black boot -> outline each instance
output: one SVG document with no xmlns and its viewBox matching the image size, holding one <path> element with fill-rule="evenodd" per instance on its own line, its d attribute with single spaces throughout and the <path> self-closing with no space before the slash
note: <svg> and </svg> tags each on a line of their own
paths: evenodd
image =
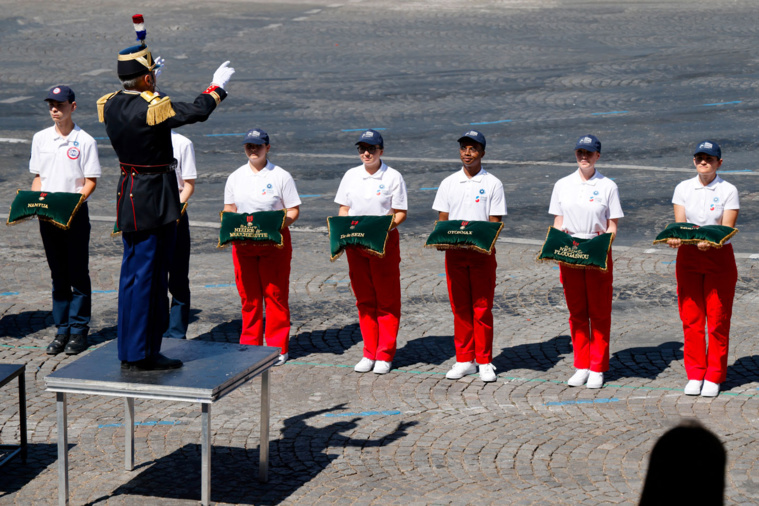
<svg viewBox="0 0 759 506">
<path fill-rule="evenodd" d="M 159 353 L 152 357 L 138 361 L 132 362 L 122 362 L 121 367 L 124 369 L 129 369 L 146 371 L 159 370 L 166 370 L 180 368 L 183 364 L 181 360 L 175 359 L 171 359 Z"/>
<path fill-rule="evenodd" d="M 66 345 L 69 340 L 69 334 L 56 334 L 55 338 L 49 345 L 46 350 L 47 355 L 56 355 L 62 352 L 66 346 Z"/>
<path fill-rule="evenodd" d="M 82 334 L 72 334 L 65 348 L 65 353 L 68 355 L 75 355 L 80 353 L 88 348 L 87 333 Z"/>
</svg>

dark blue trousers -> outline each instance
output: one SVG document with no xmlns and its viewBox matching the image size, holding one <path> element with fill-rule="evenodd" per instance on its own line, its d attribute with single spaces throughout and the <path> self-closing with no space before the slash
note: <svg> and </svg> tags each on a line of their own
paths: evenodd
<svg viewBox="0 0 759 506">
<path fill-rule="evenodd" d="M 191 245 L 189 223 L 187 212 L 178 221 L 174 253 L 169 272 L 168 288 L 172 298 L 171 303 L 168 329 L 162 337 L 185 339 L 189 323 L 191 298 L 189 276 L 189 266 Z"/>
<path fill-rule="evenodd" d="M 91 284 L 88 267 L 90 226 L 87 203 L 83 203 L 73 218 L 69 230 L 64 230 L 46 221 L 40 221 L 40 232 L 52 279 L 53 318 L 58 334 L 87 334 L 91 315 Z"/>
<path fill-rule="evenodd" d="M 124 247 L 119 288 L 117 337 L 118 337 L 119 360 L 132 362 L 152 357 L 160 352 L 162 336 L 168 325 L 168 273 L 174 246 L 176 231 L 176 222 L 172 222 L 159 228 L 146 231 L 122 233 Z"/>
</svg>

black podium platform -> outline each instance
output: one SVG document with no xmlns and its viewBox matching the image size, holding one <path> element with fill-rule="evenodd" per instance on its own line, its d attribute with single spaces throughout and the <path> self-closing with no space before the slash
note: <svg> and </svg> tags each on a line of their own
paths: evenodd
<svg viewBox="0 0 759 506">
<path fill-rule="evenodd" d="M 259 374 L 262 378 L 261 403 L 259 481 L 266 482 L 268 478 L 269 394 L 268 369 L 272 367 L 279 355 L 279 348 L 175 339 L 162 339 L 162 353 L 170 357 L 180 359 L 185 363 L 182 368 L 165 371 L 139 371 L 122 369 L 117 353 L 117 341 L 112 341 L 44 378 L 47 391 L 56 392 L 58 437 L 59 505 L 67 505 L 69 500 L 68 473 L 67 411 L 66 393 L 125 397 L 125 469 L 134 469 L 134 398 L 155 399 L 200 403 L 202 411 L 201 504 L 210 504 L 211 443 L 210 438 L 211 404 Z"/>
</svg>

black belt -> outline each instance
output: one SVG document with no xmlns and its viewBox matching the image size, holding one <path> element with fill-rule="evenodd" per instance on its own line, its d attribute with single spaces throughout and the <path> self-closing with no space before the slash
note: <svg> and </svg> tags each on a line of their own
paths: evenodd
<svg viewBox="0 0 759 506">
<path fill-rule="evenodd" d="M 120 167 L 122 172 L 127 175 L 132 174 L 132 175 L 143 174 L 160 174 L 174 172 L 177 166 L 177 161 L 175 160 L 169 164 L 155 165 L 141 165 L 120 163 Z"/>
</svg>

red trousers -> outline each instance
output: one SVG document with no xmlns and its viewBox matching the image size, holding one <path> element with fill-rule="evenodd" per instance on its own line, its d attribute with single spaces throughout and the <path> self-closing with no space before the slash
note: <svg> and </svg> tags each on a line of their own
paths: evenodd
<svg viewBox="0 0 759 506">
<path fill-rule="evenodd" d="M 578 269 L 560 265 L 560 280 L 562 284 L 570 316 L 569 323 L 574 355 L 574 366 L 578 369 L 589 369 L 594 372 L 606 372 L 609 367 L 609 350 L 613 286 L 613 263 L 610 251 L 608 259 L 608 268 L 606 272 L 595 269 Z"/>
<path fill-rule="evenodd" d="M 454 339 L 457 362 L 470 362 L 475 361 L 480 364 L 492 363 L 493 323 L 492 309 L 495 289 L 497 264 L 494 249 L 491 255 L 480 253 L 475 251 L 450 249 L 445 252 L 445 264 L 449 297 L 454 318 Z"/>
<path fill-rule="evenodd" d="M 346 248 L 351 286 L 355 296 L 359 315 L 359 323 L 364 344 L 363 356 L 372 360 L 392 361 L 396 351 L 396 345 L 401 309 L 400 262 L 399 234 L 396 228 L 389 233 L 386 245 L 385 256 L 381 258 L 370 254 L 358 248 Z"/>
<path fill-rule="evenodd" d="M 711 248 L 706 251 L 700 251 L 695 245 L 684 245 L 679 248 L 676 263 L 678 306 L 684 332 L 684 365 L 689 380 L 705 380 L 715 383 L 723 383 L 726 379 L 729 336 L 733 302 L 737 280 L 737 270 L 732 245 L 728 244 L 719 249 Z M 705 326 L 708 326 L 708 350 L 705 333 Z"/>
<path fill-rule="evenodd" d="M 267 345 L 281 348 L 281 354 L 287 353 L 290 329 L 289 292 L 289 283 L 292 248 L 289 228 L 282 230 L 283 240 L 283 247 L 263 246 L 241 241 L 234 243 L 232 253 L 235 271 L 235 280 L 242 303 L 242 333 L 240 339 L 240 344 L 263 345 L 263 337 L 265 333 Z M 265 329 L 264 328 L 264 305 L 266 310 Z"/>
</svg>

